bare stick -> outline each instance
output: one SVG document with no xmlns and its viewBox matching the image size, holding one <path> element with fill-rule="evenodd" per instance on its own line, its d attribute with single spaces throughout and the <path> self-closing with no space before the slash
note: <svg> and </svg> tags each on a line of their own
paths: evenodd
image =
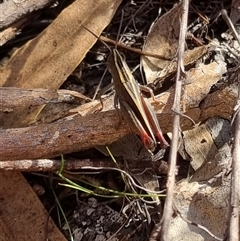
<svg viewBox="0 0 240 241">
<path fill-rule="evenodd" d="M 233 121 L 234 127 L 234 140 L 233 149 L 232 170 L 231 191 L 231 213 L 230 217 L 229 234 L 229 241 L 234 241 L 239 239 L 239 235 L 240 229 L 239 231 L 240 220 L 239 222 L 240 216 L 240 163 L 240 71 L 238 68 L 238 99 L 236 107 L 236 112 Z"/>
<path fill-rule="evenodd" d="M 56 171 L 60 169 L 62 164 L 60 160 L 52 159 L 37 159 L 35 160 L 27 160 L 5 161 L 0 161 L 0 171 L 29 171 L 27 172 L 33 171 L 37 172 L 42 171 Z M 114 168 L 116 166 L 113 161 L 109 158 L 104 158 L 106 159 L 65 159 L 64 162 L 64 170 L 79 170 L 82 168 L 87 166 L 92 167 Z M 149 168 L 153 163 L 149 161 L 150 162 L 130 162 L 128 163 L 128 167 L 133 171 L 137 170 L 141 170 L 141 171 L 146 168 Z M 125 164 L 123 160 L 118 160 L 118 164 L 120 168 L 124 168 Z M 153 166 L 154 169 L 157 169 L 158 167 Z"/>
<path fill-rule="evenodd" d="M 113 40 L 103 36 L 100 36 L 99 39 L 110 44 L 115 45 L 119 48 L 122 48 L 130 51 L 140 55 L 143 55 L 156 58 L 161 59 L 168 60 L 172 60 L 173 58 L 174 57 L 169 57 L 157 54 L 152 53 L 145 51 L 140 50 L 142 49 L 133 48 L 135 47 L 130 47 L 120 42 L 117 42 Z"/>
<path fill-rule="evenodd" d="M 60 160 L 48 159 L 37 159 L 35 160 L 27 160 L 5 161 L 0 161 L 0 170 L 9 171 L 16 171 L 14 170 L 23 171 L 56 171 L 60 169 L 61 165 L 62 165 Z M 114 167 L 113 162 L 112 162 L 105 160 L 96 160 L 96 161 L 89 159 L 83 159 L 81 160 L 65 160 L 64 163 L 64 169 L 67 170 L 76 170 L 80 169 L 84 166 L 93 166 L 110 167 Z"/>
<path fill-rule="evenodd" d="M 239 231 L 240 220 L 239 222 L 240 214 L 240 207 L 239 209 L 240 203 L 240 70 L 239 68 L 235 71 L 238 71 L 237 75 L 238 81 L 238 98 L 237 103 L 234 109 L 235 109 L 235 113 L 233 118 L 234 134 L 233 154 L 232 167 L 231 193 L 231 213 L 229 218 L 230 223 L 229 228 L 229 241 L 234 241 L 239 239 Z M 233 24 L 230 18 L 228 17 L 227 12 L 224 8 L 221 12 L 223 18 L 234 35 L 240 45 L 240 37 Z"/>
<path fill-rule="evenodd" d="M 189 4 L 189 0 L 183 0 L 182 11 L 182 18 L 180 22 L 180 32 L 178 50 L 178 63 L 176 81 L 173 109 L 175 111 L 173 127 L 173 133 L 171 146 L 169 156 L 169 162 L 170 164 L 168 173 L 167 190 L 167 194 L 164 207 L 163 216 L 161 222 L 161 238 L 160 236 L 161 241 L 166 241 L 170 240 L 169 237 L 169 230 L 170 222 L 173 210 L 173 193 L 175 182 L 176 158 L 177 157 L 178 145 L 180 126 L 180 116 L 178 113 L 182 110 L 180 109 L 181 95 L 182 81 L 181 79 L 184 72 L 183 57 L 185 44 L 185 40 L 187 29 L 188 10 Z"/>
<path fill-rule="evenodd" d="M 128 125 L 123 119 L 121 122 L 121 128 L 117 129 L 116 124 L 119 120 L 115 111 L 110 111 L 99 113 L 82 117 L 80 115 L 70 116 L 54 123 L 46 124 L 40 124 L 36 126 L 32 126 L 23 128 L 16 128 L 0 130 L 0 160 L 4 161 L 9 160 L 33 159 L 42 158 L 50 158 L 58 155 L 72 152 L 87 149 L 100 144 L 102 145 L 106 145 L 122 137 L 130 132 Z"/>
</svg>

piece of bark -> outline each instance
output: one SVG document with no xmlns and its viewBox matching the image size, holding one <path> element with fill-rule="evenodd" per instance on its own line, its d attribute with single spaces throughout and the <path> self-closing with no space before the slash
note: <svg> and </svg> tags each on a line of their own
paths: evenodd
<svg viewBox="0 0 240 241">
<path fill-rule="evenodd" d="M 19 21 L 8 28 L 7 28 L 0 32 L 0 46 L 4 45 L 5 43 L 14 38 L 21 32 L 21 30 L 26 23 L 29 19 L 25 18 L 24 18 L 20 20 Z"/>
<path fill-rule="evenodd" d="M 105 145 L 112 142 L 129 133 L 128 124 L 124 121 L 122 121 L 120 126 L 117 130 L 117 123 L 119 123 L 119 119 L 116 111 L 111 111 L 94 114 L 90 116 L 81 117 L 80 115 L 71 116 L 67 118 L 51 124 L 40 124 L 40 125 L 23 128 L 0 130 L 0 155 L 2 160 L 33 159 L 45 157 L 51 157 L 75 151 L 86 149 L 100 144 Z"/>
<path fill-rule="evenodd" d="M 86 97 L 80 93 L 75 91 L 65 90 L 58 90 L 36 89 L 25 89 L 9 87 L 0 87 L 0 99 L 1 107 L 2 109 L 7 108 L 16 108 L 23 107 L 28 108 L 31 106 L 37 106 L 46 104 L 51 103 L 74 103 L 74 100 L 75 102 L 77 98 L 87 101 L 91 100 L 92 99 Z"/>
<path fill-rule="evenodd" d="M 41 9 L 50 4 L 54 2 L 53 0 L 29 0 L 19 1 L 10 0 L 6 1 L 1 2 L 1 8 L 0 25 L 0 29 L 6 28 L 8 26 L 17 21 L 27 14 L 28 14 L 34 11 Z"/>
</svg>

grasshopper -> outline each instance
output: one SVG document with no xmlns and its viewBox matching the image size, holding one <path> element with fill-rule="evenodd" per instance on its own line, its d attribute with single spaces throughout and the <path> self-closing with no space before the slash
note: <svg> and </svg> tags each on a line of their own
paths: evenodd
<svg viewBox="0 0 240 241">
<path fill-rule="evenodd" d="M 139 84 L 137 83 L 125 61 L 116 49 L 114 49 L 108 58 L 108 69 L 112 75 L 115 88 L 116 96 L 120 104 L 120 106 L 124 115 L 128 120 L 131 119 L 140 132 L 140 136 L 144 145 L 148 150 L 153 151 L 157 144 L 155 135 L 160 143 L 162 148 L 169 146 L 163 135 L 158 122 L 155 112 L 150 104 L 142 95 Z M 115 103 L 115 109 L 116 107 L 116 101 Z"/>
<path fill-rule="evenodd" d="M 154 110 L 150 103 L 144 98 L 140 90 L 140 85 L 136 81 L 133 76 L 128 66 L 120 54 L 117 49 L 113 49 L 110 54 L 108 58 L 108 68 L 112 76 L 116 94 L 115 99 L 115 107 L 117 110 L 117 104 L 116 99 L 120 103 L 121 111 L 126 119 L 133 122 L 139 131 L 140 132 L 140 136 L 144 145 L 147 150 L 153 151 L 157 145 L 156 136 L 161 145 L 162 148 L 165 148 L 169 146 L 168 142 L 164 138 L 161 130 Z M 98 37 L 94 33 L 82 25 L 82 27 L 93 34 L 97 39 Z M 146 90 L 146 86 L 144 89 Z"/>
</svg>

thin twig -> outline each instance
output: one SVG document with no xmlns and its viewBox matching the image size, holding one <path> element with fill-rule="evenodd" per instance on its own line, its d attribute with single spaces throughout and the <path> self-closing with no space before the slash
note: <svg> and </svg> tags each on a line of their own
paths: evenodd
<svg viewBox="0 0 240 241">
<path fill-rule="evenodd" d="M 178 62 L 176 82 L 173 109 L 175 111 L 173 127 L 173 136 L 169 156 L 169 161 L 170 165 L 169 166 L 167 186 L 167 195 L 164 207 L 163 216 L 161 222 L 161 234 L 160 241 L 166 241 L 170 240 L 169 237 L 169 230 L 171 217 L 173 209 L 173 193 L 175 182 L 175 171 L 178 146 L 179 133 L 180 127 L 180 115 L 178 114 L 181 110 L 180 111 L 181 94 L 182 82 L 181 78 L 184 73 L 183 57 L 185 45 L 185 39 L 187 31 L 187 22 L 188 16 L 189 0 L 183 0 L 182 7 L 182 18 L 180 22 L 180 32 L 179 41 L 178 58 Z"/>
<path fill-rule="evenodd" d="M 102 36 L 100 36 L 99 39 L 105 42 L 110 44 L 115 45 L 119 48 L 122 48 L 135 53 L 141 55 L 143 55 L 156 58 L 161 59 L 168 60 L 172 60 L 173 58 L 174 57 L 169 57 L 162 55 L 152 53 L 145 51 L 140 50 L 142 49 L 133 48 L 135 47 L 130 47 L 122 43 L 118 42 L 115 41 L 106 37 Z"/>
<path fill-rule="evenodd" d="M 60 160 L 54 159 L 36 159 L 34 160 L 28 159 L 24 160 L 2 161 L 0 161 L 0 171 L 26 171 L 30 172 L 51 171 L 55 171 L 59 170 L 62 165 Z M 103 167 L 107 168 L 116 166 L 110 158 L 106 157 L 101 159 L 65 159 L 64 164 L 64 170 L 79 170 L 85 166 L 98 167 Z M 133 162 L 129 162 L 128 166 L 131 171 L 141 172 L 152 165 L 148 162 L 141 162 L 137 163 Z M 122 159 L 118 160 L 119 168 L 124 168 L 126 164 Z M 83 174 L 83 172 L 80 173 Z"/>
<path fill-rule="evenodd" d="M 160 59 L 168 60 L 172 60 L 173 58 L 172 56 L 168 57 L 161 55 L 147 52 L 140 49 L 134 48 L 135 47 L 130 47 L 120 42 L 118 42 L 114 40 L 108 38 L 104 36 L 99 36 L 83 25 L 81 26 L 92 34 L 99 40 L 109 49 L 110 49 L 106 43 L 114 45 L 115 47 L 122 48 L 137 54 L 142 55 L 143 55 Z"/>
<path fill-rule="evenodd" d="M 240 229 L 239 231 L 240 219 L 240 187 L 239 182 L 240 184 L 240 69 L 238 69 L 238 99 L 236 107 L 236 111 L 234 117 L 233 124 L 235 128 L 234 129 L 234 138 L 233 151 L 232 170 L 231 191 L 231 213 L 230 217 L 229 234 L 229 241 L 232 241 L 239 240 L 239 235 Z"/>
<path fill-rule="evenodd" d="M 230 225 L 229 226 L 229 241 L 232 241 L 239 240 L 240 210 L 240 184 L 239 186 L 240 180 L 240 68 L 238 67 L 237 71 L 238 71 L 237 75 L 238 81 L 238 98 L 237 103 L 234 109 L 235 111 L 232 122 L 234 127 L 234 134 L 233 153 L 232 168 L 231 191 L 231 208 L 229 220 Z M 223 18 L 232 32 L 240 45 L 240 37 L 233 24 L 230 18 L 228 17 L 227 12 L 224 8 L 221 12 L 221 14 Z"/>
<path fill-rule="evenodd" d="M 26 171 L 30 172 L 35 171 L 56 171 L 60 169 L 61 165 L 61 161 L 53 159 L 41 159 L 31 160 L 29 159 L 27 160 L 4 161 L 0 161 L 0 171 L 16 171 L 14 170 L 22 171 Z M 85 166 L 91 166 L 95 167 L 99 166 L 104 167 L 113 167 L 115 166 L 111 160 L 103 159 L 99 160 L 83 159 L 68 160 L 66 159 L 64 163 L 64 170 L 76 170 L 80 169 Z M 124 165 L 120 165 L 121 167 Z"/>
</svg>

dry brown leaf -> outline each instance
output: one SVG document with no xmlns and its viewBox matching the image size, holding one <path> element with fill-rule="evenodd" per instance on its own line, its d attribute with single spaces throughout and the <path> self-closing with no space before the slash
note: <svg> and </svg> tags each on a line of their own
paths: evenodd
<svg viewBox="0 0 240 241">
<path fill-rule="evenodd" d="M 175 5 L 172 9 L 157 20 L 157 21 L 151 29 L 146 39 L 146 43 L 143 47 L 143 51 L 150 52 L 164 56 L 170 58 L 175 56 L 177 49 L 178 45 L 179 27 L 179 22 L 181 11 L 182 2 Z M 171 62 L 170 60 L 157 59 L 152 57 L 142 56 L 141 59 L 141 63 L 144 69 L 145 75 L 148 83 L 152 83 L 158 76 L 160 71 L 167 67 Z"/>
<path fill-rule="evenodd" d="M 183 61 L 185 66 L 188 65 L 193 64 L 194 62 L 205 54 L 207 53 L 207 49 L 209 49 L 205 46 L 200 46 L 202 47 L 197 47 L 191 50 L 186 50 L 183 57 Z M 156 89 L 156 86 L 161 86 L 165 78 L 175 72 L 177 68 L 177 65 L 176 58 L 175 58 L 161 71 L 159 73 L 153 84 Z"/>
<path fill-rule="evenodd" d="M 201 119 L 204 120 L 209 116 L 212 116 L 221 115 L 221 117 L 228 118 L 232 113 L 233 107 L 235 106 L 237 94 L 237 86 L 235 85 L 230 85 L 223 89 L 221 89 L 215 92 L 210 94 L 205 98 L 201 104 L 201 109 L 202 113 L 201 115 Z M 220 106 L 217 109 L 216 106 Z"/>
<path fill-rule="evenodd" d="M 180 25 L 181 14 L 182 4 L 180 3 L 174 6 L 171 10 L 158 19 L 158 20 L 154 25 L 147 36 L 145 46 L 144 44 L 143 50 L 147 52 L 152 52 L 164 56 L 168 58 L 173 58 L 172 60 L 160 59 L 155 58 L 146 56 L 141 56 L 141 63 L 143 67 L 147 82 L 149 84 L 153 83 L 156 88 L 161 85 L 163 81 L 167 76 L 176 71 L 177 65 L 176 59 L 175 57 L 177 52 L 178 46 L 179 29 Z M 191 50 L 187 50 L 184 54 L 184 65 L 194 64 L 193 63 L 207 52 L 207 46 L 200 46 L 202 47 L 197 47 Z"/>
<path fill-rule="evenodd" d="M 226 71 L 226 67 L 224 62 L 220 63 L 213 62 L 207 65 L 201 64 L 196 68 L 186 72 L 186 81 L 183 87 L 183 102 L 182 100 L 184 114 L 191 117 L 195 122 L 206 120 L 206 115 L 204 119 L 202 117 L 201 112 L 201 108 L 200 104 L 202 100 L 207 97 L 212 86 L 218 82 Z M 164 128 L 162 129 L 168 131 L 172 129 L 172 118 L 169 119 L 169 115 L 172 111 L 173 100 L 175 88 L 171 87 L 169 90 L 164 92 L 165 93 L 160 94 L 160 98 L 155 97 L 162 101 L 158 103 L 152 103 L 156 112 L 159 113 L 163 113 L 159 117 L 160 125 Z M 181 126 L 184 126 L 185 129 L 191 128 L 193 123 L 186 118 L 181 118 Z M 166 112 L 168 115 L 164 116 Z M 212 114 L 207 116 L 213 116 Z M 236 100 L 236 94 L 235 97 Z M 218 111 L 219 114 L 219 108 Z"/>
<path fill-rule="evenodd" d="M 201 127 L 194 128 L 190 130 L 183 132 L 184 138 L 183 136 L 185 149 L 188 154 L 190 157 L 191 165 L 195 171 L 201 167 L 208 159 L 213 157 L 216 153 L 218 150 L 214 144 L 214 143 L 210 134 L 204 125 L 199 126 Z"/>
<path fill-rule="evenodd" d="M 175 191 L 176 192 L 175 199 L 176 205 L 183 216 L 187 219 L 203 226 L 220 238 L 223 238 L 227 225 L 228 211 L 229 213 L 230 188 L 231 178 L 229 174 L 231 163 L 231 149 L 227 143 L 229 142 L 231 135 L 231 125 L 229 121 L 218 117 L 215 117 L 210 119 L 204 124 L 192 130 L 184 132 L 184 145 L 188 154 L 191 159 L 191 164 L 196 171 L 190 180 L 185 180 L 177 184 Z M 176 236 L 180 240 L 194 240 L 198 241 L 207 240 L 216 240 L 208 235 L 206 232 L 197 227 L 190 225 L 185 222 L 179 216 L 172 219 L 171 228 L 171 240 L 176 240 Z"/>
<path fill-rule="evenodd" d="M 213 85 L 217 83 L 221 79 L 223 74 L 226 73 L 226 65 L 223 61 L 218 63 L 214 62 L 208 65 L 201 64 L 198 67 L 187 72 L 186 83 L 184 86 L 183 99 L 183 109 L 185 112 L 185 105 L 188 105 L 188 109 L 185 114 L 189 116 L 195 120 L 199 120 L 200 115 L 202 110 L 200 105 L 201 101 L 205 99 L 208 95 Z M 183 119 L 184 126 L 186 121 L 187 122 L 192 125 L 192 124 L 188 119 Z M 194 85 L 189 83 L 194 82 Z M 202 118 L 201 118 L 201 120 L 207 120 Z M 209 115 L 212 116 L 214 115 Z"/>
<path fill-rule="evenodd" d="M 28 88 L 36 88 L 57 89 L 73 71 L 82 60 L 88 51 L 98 39 L 80 25 L 83 25 L 91 30 L 98 36 L 107 25 L 108 25 L 121 1 L 110 1 L 104 0 L 100 1 L 78 0 L 62 11 L 56 20 L 37 37 L 26 44 L 15 53 L 1 71 L 0 81 L 2 86 Z"/>
<path fill-rule="evenodd" d="M 207 163 L 200 170 L 196 172 L 190 180 L 185 180 L 177 184 L 175 190 L 175 202 L 182 215 L 189 220 L 198 224 L 202 225 L 219 238 L 223 238 L 227 227 L 227 221 L 229 213 L 230 197 L 230 189 L 231 175 L 227 175 L 229 166 L 231 163 L 231 149 L 226 143 L 212 159 L 208 159 Z M 204 231 L 198 227 L 189 224 L 184 221 L 178 216 L 172 219 L 170 227 L 171 231 L 171 238 L 168 240 L 201 241 L 205 240 L 212 241 L 217 240 L 210 236 Z"/>
<path fill-rule="evenodd" d="M 191 130 L 185 131 L 183 133 L 183 138 L 184 142 L 185 150 L 190 158 L 191 165 L 195 171 L 199 169 L 204 163 L 215 156 L 218 151 L 218 149 L 222 147 L 224 143 L 226 143 L 230 138 L 231 132 L 229 132 L 230 128 L 230 123 L 226 120 L 216 117 L 210 119 L 204 124 Z"/>
<path fill-rule="evenodd" d="M 46 240 L 45 234 L 49 235 L 48 236 L 48 240 L 66 241 L 65 237 L 61 233 L 50 218 L 48 223 L 48 214 L 41 203 L 36 195 L 33 190 L 19 172 L 0 172 L 0 211 L 1 215 L 0 222 L 1 238 L 3 233 L 3 237 L 7 236 L 11 238 L 3 241 L 11 240 L 15 240 L 28 241 L 33 239 L 36 240 Z M 5 225 L 2 229 L 1 223 Z"/>
<path fill-rule="evenodd" d="M 187 72 L 186 78 L 186 82 L 184 86 L 183 102 L 188 103 L 189 107 L 195 107 L 199 105 L 200 101 L 204 99 L 209 92 L 213 85 L 217 83 L 221 78 L 224 73 L 226 73 L 226 64 L 223 62 L 214 62 L 208 65 L 200 64 L 197 68 L 191 69 L 191 70 Z M 194 81 L 194 85 L 189 84 Z"/>
</svg>

